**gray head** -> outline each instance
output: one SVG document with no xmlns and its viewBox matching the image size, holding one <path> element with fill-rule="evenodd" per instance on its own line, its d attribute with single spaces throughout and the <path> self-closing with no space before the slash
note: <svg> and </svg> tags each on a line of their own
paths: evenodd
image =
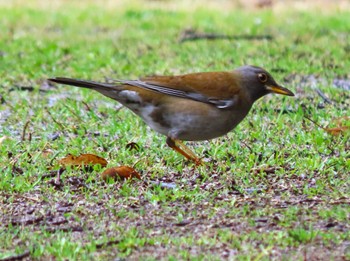
<svg viewBox="0 0 350 261">
<path fill-rule="evenodd" d="M 260 67 L 247 65 L 249 66 L 243 66 L 236 69 L 235 71 L 237 71 L 241 77 L 241 83 L 243 87 L 247 89 L 253 102 L 265 95 L 270 93 L 274 93 L 291 96 L 295 95 L 289 90 L 277 84 L 273 77 L 267 71 Z"/>
</svg>

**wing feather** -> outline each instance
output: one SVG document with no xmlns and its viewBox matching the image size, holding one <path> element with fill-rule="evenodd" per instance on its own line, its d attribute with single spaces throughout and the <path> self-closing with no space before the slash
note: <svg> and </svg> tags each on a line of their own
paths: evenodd
<svg viewBox="0 0 350 261">
<path fill-rule="evenodd" d="M 168 95 L 175 96 L 180 98 L 189 99 L 213 105 L 220 109 L 231 108 L 237 101 L 237 96 L 239 95 L 239 91 L 237 75 L 234 75 L 233 72 L 211 72 L 207 73 L 198 73 L 175 76 L 155 76 L 143 78 L 139 80 L 119 80 L 116 82 L 123 84 L 134 86 Z"/>
</svg>

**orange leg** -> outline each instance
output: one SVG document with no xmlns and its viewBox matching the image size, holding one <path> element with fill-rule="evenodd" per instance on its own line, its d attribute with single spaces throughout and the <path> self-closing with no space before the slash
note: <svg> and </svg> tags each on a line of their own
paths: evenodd
<svg viewBox="0 0 350 261">
<path fill-rule="evenodd" d="M 202 164 L 202 161 L 183 143 L 179 140 L 175 140 L 169 137 L 167 137 L 166 142 L 168 146 L 176 151 L 181 154 L 188 159 L 194 161 L 197 166 Z"/>
</svg>

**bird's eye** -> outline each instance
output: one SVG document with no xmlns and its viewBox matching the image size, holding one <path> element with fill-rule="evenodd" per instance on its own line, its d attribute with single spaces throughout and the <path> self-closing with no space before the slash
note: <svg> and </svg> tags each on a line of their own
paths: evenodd
<svg viewBox="0 0 350 261">
<path fill-rule="evenodd" d="M 259 81 L 262 83 L 263 83 L 267 82 L 268 76 L 264 73 L 259 73 L 258 76 Z"/>
</svg>

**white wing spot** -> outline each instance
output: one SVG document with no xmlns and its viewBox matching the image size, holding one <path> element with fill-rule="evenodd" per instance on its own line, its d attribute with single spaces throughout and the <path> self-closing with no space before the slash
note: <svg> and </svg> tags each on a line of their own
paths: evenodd
<svg viewBox="0 0 350 261">
<path fill-rule="evenodd" d="M 124 91 L 120 91 L 119 96 L 121 98 L 125 100 L 129 100 L 128 101 L 141 103 L 142 100 L 141 99 L 138 93 L 134 91 L 126 90 L 122 90 Z"/>
</svg>

